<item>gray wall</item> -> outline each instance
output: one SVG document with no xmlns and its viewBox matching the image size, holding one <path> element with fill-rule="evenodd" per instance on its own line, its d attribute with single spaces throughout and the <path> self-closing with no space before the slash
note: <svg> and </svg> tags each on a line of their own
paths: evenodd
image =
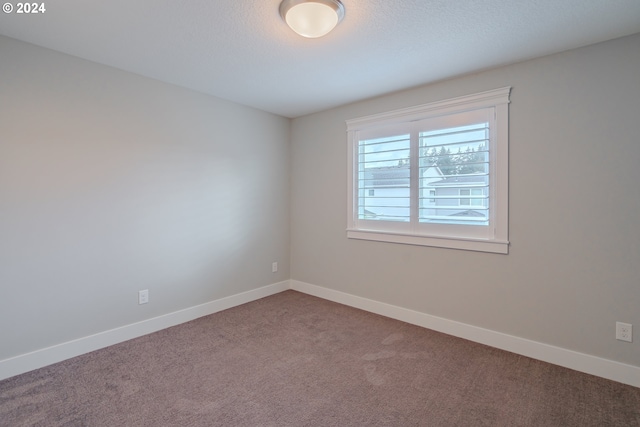
<svg viewBox="0 0 640 427">
<path fill-rule="evenodd" d="M 640 209 L 639 133 L 640 89 L 640 35 L 634 36 L 430 85 L 292 120 L 286 119 L 2 37 L 0 41 L 0 360 L 291 278 L 501 332 L 640 366 L 639 337 L 631 344 L 614 340 L 615 320 L 640 325 L 640 228 L 636 223 Z M 510 120 L 510 255 L 498 255 L 346 239 L 346 119 L 506 86 L 512 85 Z M 150 289 L 151 303 L 137 306 L 137 290 Z M 271 261 L 279 261 L 279 273 L 271 274 Z"/>
<path fill-rule="evenodd" d="M 640 327 L 640 89 L 640 34 L 621 39 L 433 84 L 292 120 L 291 278 L 313 284 L 437 316 L 637 366 L 640 366 L 640 340 L 637 333 L 633 344 L 615 341 L 615 321 L 623 321 Z M 347 189 L 345 120 L 497 88 L 512 85 L 510 112 L 510 254 L 501 255 L 346 239 Z"/>
<path fill-rule="evenodd" d="M 289 274 L 289 120 L 270 114 L 2 37 L 0 41 L 0 360 L 288 279 Z M 137 290 L 150 289 L 150 304 L 137 306 Z M 279 261 L 279 273 L 271 274 L 271 261 Z"/>
</svg>

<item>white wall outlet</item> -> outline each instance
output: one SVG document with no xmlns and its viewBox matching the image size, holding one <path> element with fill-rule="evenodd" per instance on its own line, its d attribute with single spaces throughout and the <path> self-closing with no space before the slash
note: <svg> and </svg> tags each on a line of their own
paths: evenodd
<svg viewBox="0 0 640 427">
<path fill-rule="evenodd" d="M 139 305 L 145 304 L 149 302 L 149 291 L 147 290 L 140 290 L 138 294 L 138 301 Z"/>
<path fill-rule="evenodd" d="M 628 342 L 632 342 L 632 325 L 630 324 L 620 322 L 616 322 L 616 339 L 619 340 Z"/>
<path fill-rule="evenodd" d="M 273 262 L 272 265 L 272 273 L 274 273 L 278 271 L 278 264 L 277 262 Z"/>
</svg>

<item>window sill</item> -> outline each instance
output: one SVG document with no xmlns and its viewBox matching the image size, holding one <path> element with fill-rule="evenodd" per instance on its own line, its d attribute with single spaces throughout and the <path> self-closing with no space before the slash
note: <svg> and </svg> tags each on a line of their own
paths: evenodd
<svg viewBox="0 0 640 427">
<path fill-rule="evenodd" d="M 480 240 L 453 238 L 422 236 L 374 231 L 368 231 L 347 229 L 347 237 L 351 239 L 378 241 L 392 243 L 414 245 L 474 251 L 502 254 L 508 254 L 509 245 L 509 241 L 485 240 Z"/>
</svg>

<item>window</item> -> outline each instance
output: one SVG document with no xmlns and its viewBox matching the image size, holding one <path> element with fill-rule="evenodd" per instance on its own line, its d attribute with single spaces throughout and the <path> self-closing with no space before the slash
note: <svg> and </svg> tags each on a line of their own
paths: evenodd
<svg viewBox="0 0 640 427">
<path fill-rule="evenodd" d="M 510 87 L 347 121 L 349 145 L 349 200 L 347 236 L 351 238 L 501 253 L 508 253 L 508 108 Z"/>
<path fill-rule="evenodd" d="M 483 188 L 462 188 L 459 190 L 459 194 L 461 197 L 459 200 L 459 206 L 478 206 L 485 206 L 483 201 L 487 199 L 485 198 Z"/>
</svg>

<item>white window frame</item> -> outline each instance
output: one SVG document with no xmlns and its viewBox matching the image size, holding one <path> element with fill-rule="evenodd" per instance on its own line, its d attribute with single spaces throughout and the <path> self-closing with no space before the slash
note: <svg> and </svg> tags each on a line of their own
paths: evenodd
<svg viewBox="0 0 640 427">
<path fill-rule="evenodd" d="M 498 89 L 374 115 L 347 120 L 348 147 L 348 209 L 347 238 L 397 243 L 507 254 L 509 246 L 508 235 L 508 110 L 510 86 Z M 408 223 L 399 223 L 361 219 L 357 215 L 358 211 L 357 202 L 359 132 L 391 126 L 410 129 L 413 123 L 422 120 L 437 120 L 455 114 L 470 112 L 484 109 L 493 109 L 493 120 L 490 124 L 489 153 L 489 195 L 490 213 L 488 226 L 441 224 L 421 224 L 414 218 Z M 417 168 L 417 161 L 412 160 L 412 169 Z"/>
</svg>

